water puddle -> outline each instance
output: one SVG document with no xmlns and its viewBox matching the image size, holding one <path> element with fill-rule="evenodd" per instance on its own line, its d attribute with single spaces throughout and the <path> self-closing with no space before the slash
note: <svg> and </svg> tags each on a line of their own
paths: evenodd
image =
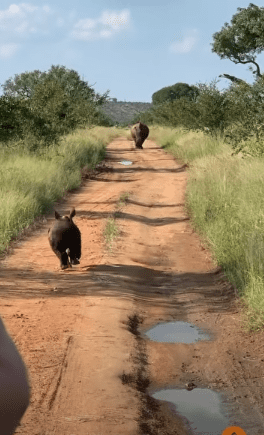
<svg viewBox="0 0 264 435">
<path fill-rule="evenodd" d="M 194 325 L 190 323 L 179 321 L 173 322 L 162 323 L 155 326 L 150 329 L 144 333 L 148 338 L 154 341 L 172 343 L 184 343 L 188 344 L 196 342 L 199 340 L 209 340 L 210 338 L 209 334 L 206 333 Z"/>
<path fill-rule="evenodd" d="M 123 161 L 119 161 L 118 163 L 125 165 L 131 165 L 133 162 L 125 160 L 121 160 Z"/>
<path fill-rule="evenodd" d="M 169 402 L 174 405 L 173 407 L 176 411 L 179 414 L 187 419 L 190 427 L 194 435 L 221 435 L 224 430 L 228 427 L 228 419 L 224 414 L 223 407 L 220 395 L 212 390 L 198 388 L 191 391 L 189 391 L 182 389 L 165 389 L 156 392 L 150 395 L 156 399 Z"/>
</svg>

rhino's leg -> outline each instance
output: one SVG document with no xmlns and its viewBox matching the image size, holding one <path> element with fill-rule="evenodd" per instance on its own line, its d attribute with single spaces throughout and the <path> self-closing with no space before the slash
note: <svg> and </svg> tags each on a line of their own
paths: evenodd
<svg viewBox="0 0 264 435">
<path fill-rule="evenodd" d="M 75 265 L 80 264 L 80 262 L 78 258 L 74 258 L 72 259 L 71 260 L 71 264 Z"/>
<path fill-rule="evenodd" d="M 142 149 L 143 148 L 142 145 L 142 141 L 141 137 L 137 137 L 136 142 L 136 144 L 135 144 L 137 148 Z"/>
<path fill-rule="evenodd" d="M 70 254 L 71 264 L 77 265 L 75 264 L 80 264 L 81 252 L 81 234 L 78 228 L 76 227 L 74 227 L 72 236 L 73 238 L 70 249 Z"/>
<path fill-rule="evenodd" d="M 67 253 L 66 252 L 62 253 L 56 248 L 54 247 L 52 247 L 53 250 L 56 255 L 59 259 L 60 261 L 60 265 L 61 269 L 65 269 L 68 268 L 68 262 L 69 262 Z"/>
<path fill-rule="evenodd" d="M 70 249 L 68 248 L 66 249 L 67 259 L 67 266 L 70 268 L 72 268 L 70 254 Z"/>
<path fill-rule="evenodd" d="M 67 253 L 66 252 L 62 252 L 64 253 L 61 253 L 61 259 L 60 257 L 61 263 L 61 269 L 63 270 L 69 267 L 71 267 L 70 263 L 69 262 L 69 258 Z"/>
<path fill-rule="evenodd" d="M 51 247 L 56 256 L 59 258 L 61 264 L 62 264 L 61 253 L 52 243 L 51 246 Z"/>
</svg>

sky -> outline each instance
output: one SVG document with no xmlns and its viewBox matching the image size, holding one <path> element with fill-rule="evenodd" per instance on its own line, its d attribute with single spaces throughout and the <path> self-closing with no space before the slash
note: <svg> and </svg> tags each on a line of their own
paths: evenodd
<svg viewBox="0 0 264 435">
<path fill-rule="evenodd" d="M 212 34 L 220 31 L 225 22 L 230 22 L 238 7 L 247 8 L 251 0 L 97 0 L 63 0 L 19 2 L 15 3 L 5 0 L 1 0 L 0 9 L 0 85 L 17 74 L 36 70 L 48 71 L 52 65 L 60 65 L 78 72 L 81 78 L 101 94 L 109 90 L 109 97 L 128 102 L 151 102 L 153 93 L 164 87 L 180 82 L 189 84 L 208 83 L 215 79 L 219 78 L 218 89 L 225 89 L 231 81 L 217 76 L 226 73 L 253 83 L 253 75 L 248 69 L 248 65 L 237 65 L 229 60 L 221 60 L 218 55 L 211 52 Z M 261 69 L 264 60 L 264 53 L 256 57 Z"/>
</svg>

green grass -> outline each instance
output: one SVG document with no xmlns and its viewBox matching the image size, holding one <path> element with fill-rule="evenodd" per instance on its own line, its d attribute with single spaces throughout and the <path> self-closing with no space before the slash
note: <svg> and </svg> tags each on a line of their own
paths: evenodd
<svg viewBox="0 0 264 435">
<path fill-rule="evenodd" d="M 40 150 L 35 154 L 23 152 L 17 148 L 16 144 L 12 144 L 7 148 L 3 146 L 0 152 L 1 165 L 0 170 L 0 199 L 1 203 L 0 214 L 0 252 L 4 251 L 10 242 L 25 228 L 33 222 L 35 218 L 47 212 L 58 199 L 62 197 L 67 191 L 78 187 L 81 183 L 81 169 L 85 166 L 92 168 L 104 158 L 107 143 L 120 134 L 114 129 L 100 127 L 89 129 L 81 129 L 63 139 L 60 145 Z"/>
<path fill-rule="evenodd" d="M 118 210 L 124 206 L 125 205 L 126 205 L 129 198 L 130 194 L 129 192 L 123 192 L 125 193 L 121 194 L 119 200 L 117 204 L 117 208 Z"/>
<path fill-rule="evenodd" d="M 105 228 L 103 235 L 104 235 L 106 245 L 109 250 L 113 249 L 112 248 L 112 245 L 115 238 L 118 237 L 119 233 L 119 229 L 117 225 L 116 220 L 114 217 L 111 217 L 107 219 L 107 220 Z"/>
<path fill-rule="evenodd" d="M 173 130 L 167 127 L 152 128 L 150 131 L 150 137 L 152 140 L 156 140 L 163 149 L 176 157 L 186 163 L 190 163 L 194 160 L 209 155 L 218 155 L 221 148 L 221 152 L 231 152 L 229 147 L 223 144 L 220 137 L 214 139 L 201 133 L 189 132 L 185 133 L 183 129 L 179 128 Z"/>
<path fill-rule="evenodd" d="M 187 163 L 192 163 L 189 173 L 186 197 L 188 209 L 195 227 L 210 248 L 216 261 L 223 269 L 227 277 L 237 288 L 244 306 L 245 325 L 248 329 L 257 330 L 263 327 L 264 321 L 264 158 L 250 158 L 242 159 L 239 155 L 231 156 L 232 150 L 219 139 L 215 140 L 200 133 L 185 133 L 181 130 L 175 131 L 164 129 L 156 135 L 161 137 L 156 141 L 161 144 L 165 150 Z"/>
<path fill-rule="evenodd" d="M 187 193 L 187 203 L 196 226 L 206 237 L 218 263 L 222 267 L 230 281 L 237 287 L 248 312 L 248 326 L 253 329 L 257 329 L 263 325 L 264 319 L 264 199 L 263 191 L 264 187 L 264 160 L 250 159 L 243 160 L 236 157 L 222 156 L 221 158 L 209 157 L 198 160 L 190 175 Z"/>
<path fill-rule="evenodd" d="M 130 194 L 127 192 L 123 192 L 125 193 L 121 194 L 114 211 L 111 217 L 109 217 L 106 223 L 105 229 L 103 234 L 105 239 L 106 247 L 111 251 L 112 247 L 114 239 L 118 237 L 120 233 L 120 229 L 119 228 L 116 220 L 119 216 L 121 209 L 126 205 Z"/>
</svg>

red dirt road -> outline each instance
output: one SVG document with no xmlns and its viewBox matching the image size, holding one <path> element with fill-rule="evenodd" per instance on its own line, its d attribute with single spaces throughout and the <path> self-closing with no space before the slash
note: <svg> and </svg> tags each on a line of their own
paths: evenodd
<svg viewBox="0 0 264 435">
<path fill-rule="evenodd" d="M 225 393 L 231 424 L 241 426 L 249 435 L 264 434 L 264 403 L 263 399 L 264 359 L 264 334 L 246 334 L 241 327 L 241 315 L 232 289 L 215 267 L 207 250 L 201 245 L 198 235 L 193 232 L 183 203 L 187 178 L 186 169 L 148 139 L 143 150 L 135 150 L 132 142 L 119 137 L 108 146 L 106 165 L 112 170 L 100 172 L 94 179 L 85 181 L 82 187 L 69 196 L 55 208 L 62 214 L 67 214 L 73 205 L 76 209 L 75 222 L 82 232 L 82 253 L 81 264 L 63 272 L 58 271 L 59 261 L 51 250 L 48 242 L 47 231 L 54 219 L 51 215 L 22 241 L 15 244 L 14 251 L 0 265 L 1 288 L 0 299 L 0 313 L 28 368 L 32 390 L 31 403 L 16 433 L 27 435 L 177 434 L 182 435 L 189 433 L 182 420 L 170 411 L 166 403 L 148 400 L 147 390 L 169 386 L 185 388 L 186 383 L 192 382 L 201 388 L 208 388 Z M 190 345 L 158 343 L 137 338 L 133 320 L 142 318 L 143 322 L 140 326 L 143 331 L 159 322 L 177 320 L 191 322 L 212 332 L 214 340 L 200 341 Z M 115 215 L 121 232 L 110 253 L 105 247 L 103 233 L 107 219 L 115 211 L 120 195 L 129 192 L 129 199 Z M 130 167 L 119 163 L 123 159 L 133 161 Z"/>
</svg>

